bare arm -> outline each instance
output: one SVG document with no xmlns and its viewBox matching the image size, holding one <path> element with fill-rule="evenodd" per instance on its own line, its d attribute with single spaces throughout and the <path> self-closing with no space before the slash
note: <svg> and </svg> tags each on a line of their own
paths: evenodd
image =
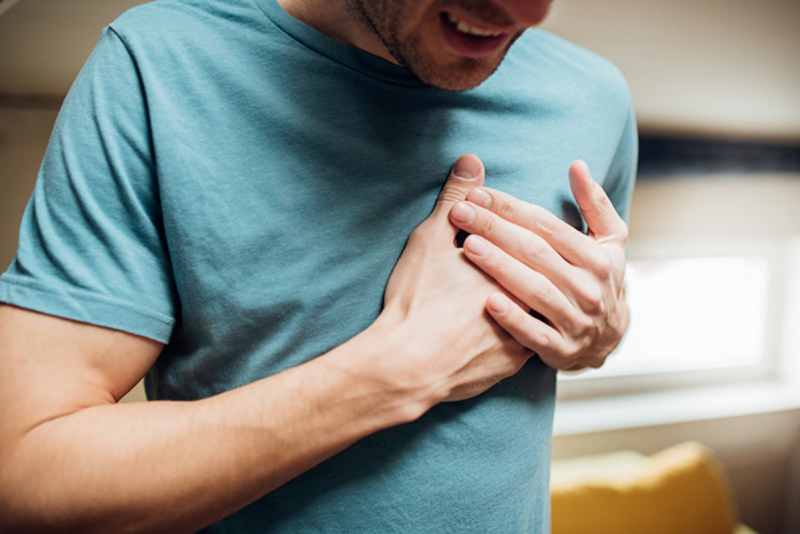
<svg viewBox="0 0 800 534">
<path fill-rule="evenodd" d="M 475 396 L 519 369 L 530 355 L 483 312 L 484 301 L 500 287 L 468 263 L 453 243 L 457 229 L 447 221 L 450 207 L 483 181 L 483 169 L 475 159 L 465 158 L 480 175 L 470 182 L 451 176 L 431 217 L 414 232 L 388 286 L 384 312 L 370 328 L 332 351 L 298 367 L 208 399 L 191 402 L 116 403 L 145 373 L 161 351 L 159 343 L 128 334 L 55 318 L 7 306 L 0 309 L 0 527 L 1 531 L 160 532 L 192 532 L 232 513 L 373 432 L 416 419 L 438 402 Z"/>
<path fill-rule="evenodd" d="M 373 344 L 367 332 L 326 355 L 307 364 L 215 397 L 195 402 L 156 402 L 115 405 L 117 399 L 133 386 L 159 354 L 160 344 L 137 336 L 68 321 L 6 306 L 0 309 L 0 337 L 3 373 L 0 379 L 0 401 L 2 473 L 0 502 L 5 503 L 1 516 L 22 525 L 43 522 L 53 527 L 70 525 L 70 530 L 91 531 L 96 524 L 104 531 L 194 531 L 246 505 L 366 435 L 417 416 L 398 393 L 367 377 L 357 382 L 337 365 L 345 360 L 367 357 Z"/>
</svg>

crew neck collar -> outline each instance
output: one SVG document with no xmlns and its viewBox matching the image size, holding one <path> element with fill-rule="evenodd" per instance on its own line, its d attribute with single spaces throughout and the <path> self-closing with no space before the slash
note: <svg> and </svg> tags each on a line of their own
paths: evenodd
<svg viewBox="0 0 800 534">
<path fill-rule="evenodd" d="M 407 86 L 433 89 L 431 85 L 426 84 L 405 68 L 397 65 L 363 50 L 339 42 L 330 38 L 287 13 L 277 0 L 254 0 L 273 24 L 290 37 L 304 46 L 330 59 L 373 78 L 377 78 L 390 83 Z"/>
</svg>

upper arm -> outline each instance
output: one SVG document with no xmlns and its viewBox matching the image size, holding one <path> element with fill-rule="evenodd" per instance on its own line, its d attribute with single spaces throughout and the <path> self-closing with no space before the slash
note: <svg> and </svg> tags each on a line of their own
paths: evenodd
<svg viewBox="0 0 800 534">
<path fill-rule="evenodd" d="M 178 300 L 166 239 L 147 108 L 135 58 L 114 31 L 106 30 L 92 55 L 75 82 L 61 110 L 41 168 L 34 193 L 23 218 L 16 257 L 0 281 L 0 322 L 0 444 L 9 434 L 92 405 L 117 402 L 148 371 L 173 331 Z"/>
<path fill-rule="evenodd" d="M 9 444 L 32 428 L 42 423 L 92 406 L 115 403 L 141 379 L 158 356 L 163 345 L 157 341 L 124 332 L 59 318 L 7 305 L 0 305 L 0 427 L 0 443 Z"/>
<path fill-rule="evenodd" d="M 67 324 L 80 326 L 75 347 L 84 347 L 89 338 L 93 339 L 92 350 L 111 358 L 121 338 L 132 339 L 142 336 L 163 343 L 169 340 L 175 323 L 179 302 L 163 218 L 163 208 L 144 90 L 136 61 L 122 40 L 108 28 L 70 90 L 59 115 L 33 193 L 23 218 L 16 257 L 0 279 L 0 302 L 74 321 L 61 321 L 21 312 L 4 311 L 4 322 L 21 315 L 29 318 L 35 342 L 54 341 L 53 333 L 68 330 Z M 108 328 L 90 330 L 107 334 L 87 335 L 88 324 Z M 15 335 L 13 329 L 3 328 L 5 338 Z M 113 329 L 134 335 L 110 334 Z M 39 333 L 41 327 L 48 335 Z"/>
</svg>

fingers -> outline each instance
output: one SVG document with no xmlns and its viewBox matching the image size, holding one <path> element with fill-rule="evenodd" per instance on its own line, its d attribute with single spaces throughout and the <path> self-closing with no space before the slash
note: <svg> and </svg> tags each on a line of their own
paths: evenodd
<svg viewBox="0 0 800 534">
<path fill-rule="evenodd" d="M 452 221 L 461 229 L 471 234 L 482 236 L 505 252 L 509 256 L 526 266 L 529 276 L 543 276 L 561 289 L 562 293 L 574 300 L 579 291 L 576 285 L 582 278 L 573 266 L 568 263 L 541 237 L 485 209 L 480 208 L 469 202 L 458 202 L 451 210 Z M 521 298 L 512 288 L 500 283 L 514 294 Z M 487 273 L 493 277 L 495 273 Z"/>
<path fill-rule="evenodd" d="M 555 285 L 547 277 L 525 265 L 485 239 L 476 235 L 471 235 L 466 240 L 464 246 L 464 254 L 483 271 L 490 276 L 522 303 L 523 308 L 534 310 L 545 318 L 560 332 L 565 332 L 575 335 L 584 335 L 585 318 Z"/>
<path fill-rule="evenodd" d="M 549 365 L 553 366 L 553 359 L 552 355 L 557 349 L 561 342 L 561 338 L 557 331 L 543 322 L 533 317 L 511 301 L 508 297 L 499 292 L 494 292 L 487 298 L 486 309 L 499 326 L 509 333 L 519 344 L 532 350 Z"/>
<path fill-rule="evenodd" d="M 499 292 L 494 292 L 487 299 L 486 309 L 495 321 L 515 339 L 520 344 L 534 351 L 544 363 L 556 369 L 568 370 L 589 367 L 599 368 L 605 360 L 605 353 L 586 354 L 576 359 L 573 355 L 576 351 L 576 347 L 572 347 L 573 343 L 569 343 L 554 328 L 535 318 L 514 303 L 506 296 Z"/>
<path fill-rule="evenodd" d="M 470 191 L 467 200 L 490 211 L 499 217 L 513 224 L 531 231 L 543 239 L 562 257 L 572 265 L 583 266 L 590 262 L 586 256 L 588 251 L 592 251 L 592 239 L 541 207 L 520 200 L 506 193 L 488 188 L 478 188 Z"/>
<path fill-rule="evenodd" d="M 588 167 L 584 161 L 577 160 L 570 166 L 569 175 L 571 189 L 589 229 L 589 235 L 600 241 L 612 241 L 619 240 L 624 242 L 627 238 L 627 225 L 620 217 L 604 190 L 591 178 Z"/>
</svg>

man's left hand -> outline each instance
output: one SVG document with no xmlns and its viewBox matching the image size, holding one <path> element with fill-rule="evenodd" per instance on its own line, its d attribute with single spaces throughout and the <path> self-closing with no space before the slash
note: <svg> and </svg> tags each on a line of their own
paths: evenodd
<svg viewBox="0 0 800 534">
<path fill-rule="evenodd" d="M 502 192 L 486 188 L 473 189 L 465 202 L 460 202 L 451 209 L 451 220 L 457 227 L 471 234 L 464 243 L 464 255 L 517 298 L 516 302 L 500 292 L 491 293 L 485 306 L 493 318 L 520 343 L 537 353 L 545 363 L 556 369 L 569 370 L 601 366 L 610 352 L 619 344 L 628 324 L 628 311 L 624 293 L 624 277 L 626 261 L 627 226 L 619 216 L 602 187 L 593 180 L 585 163 L 577 160 L 569 169 L 570 186 L 588 228 L 588 234 L 582 233 L 543 208 L 522 201 Z"/>
</svg>

